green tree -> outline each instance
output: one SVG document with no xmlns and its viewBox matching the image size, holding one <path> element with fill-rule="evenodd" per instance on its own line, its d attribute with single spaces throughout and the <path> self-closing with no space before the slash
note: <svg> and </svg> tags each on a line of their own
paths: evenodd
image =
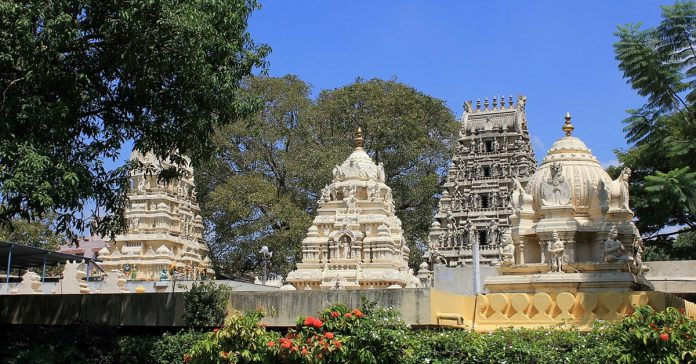
<svg viewBox="0 0 696 364">
<path fill-rule="evenodd" d="M 241 91 L 241 82 L 256 67 L 263 67 L 268 46 L 254 44 L 246 30 L 248 17 L 257 6 L 256 0 L 134 1 L 106 0 L 0 0 L 0 193 L 0 222 L 8 223 L 17 218 L 31 221 L 55 210 L 57 230 L 71 235 L 94 222 L 93 231 L 105 235 L 122 231 L 126 224 L 120 211 L 126 203 L 125 192 L 128 186 L 128 166 L 111 169 L 105 166 L 104 160 L 115 160 L 124 142 L 132 140 L 137 149 L 154 152 L 160 158 L 180 162 L 184 153 L 197 165 L 212 153 L 209 138 L 215 126 L 228 124 L 248 115 L 260 107 L 256 99 Z M 94 203 L 96 211 L 103 211 L 100 220 L 83 207 L 90 202 Z M 178 171 L 168 170 L 161 174 L 161 178 L 172 178 Z"/>
<path fill-rule="evenodd" d="M 52 225 L 54 221 L 50 213 L 43 218 L 35 221 L 14 220 L 11 225 L 0 226 L 0 241 L 10 243 L 14 243 L 51 250 L 57 250 L 59 246 L 67 242 L 67 240 L 64 234 L 56 233 Z"/>
<path fill-rule="evenodd" d="M 397 214 L 401 219 L 413 253 L 412 265 L 417 265 L 432 215 L 437 203 L 435 196 L 449 160 L 449 146 L 456 127 L 453 115 L 444 103 L 394 80 L 360 80 L 338 89 L 321 91 L 316 99 L 310 98 L 311 87 L 293 75 L 279 78 L 260 77 L 250 80 L 247 91 L 264 99 L 265 108 L 247 123 L 234 124 L 220 129 L 213 140 L 220 152 L 207 166 L 198 169 L 196 179 L 201 193 L 200 199 L 203 213 L 209 223 L 209 243 L 215 259 L 225 272 L 238 275 L 258 274 L 261 268 L 260 246 L 267 245 L 273 253 L 271 270 L 284 276 L 300 258 L 300 246 L 315 213 L 319 190 L 331 181 L 333 167 L 343 162 L 352 151 L 354 134 L 359 125 L 365 132 L 365 148 L 375 161 L 384 163 L 387 181 L 393 190 Z"/>
<path fill-rule="evenodd" d="M 630 115 L 625 121 L 626 138 L 631 145 L 628 150 L 617 152 L 620 161 L 633 170 L 631 185 L 632 193 L 631 202 L 638 219 L 637 224 L 649 244 L 648 258 L 695 258 L 694 254 L 680 254 L 688 249 L 674 249 L 675 245 L 684 246 L 696 246 L 696 241 L 693 234 L 683 234 L 696 230 L 696 142 L 696 109 L 694 105 L 696 98 L 696 5 L 692 0 L 662 7 L 662 21 L 657 28 L 642 29 L 640 24 L 621 25 L 615 34 L 619 39 L 614 45 L 617 59 L 627 81 L 640 95 L 646 97 L 647 101 L 641 108 L 628 110 Z M 616 174 L 617 170 L 610 170 L 610 174 Z"/>
</svg>

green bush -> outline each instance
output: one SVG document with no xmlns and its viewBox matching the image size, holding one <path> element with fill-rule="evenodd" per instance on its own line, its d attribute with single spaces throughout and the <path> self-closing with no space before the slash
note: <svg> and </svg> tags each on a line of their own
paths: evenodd
<svg viewBox="0 0 696 364">
<path fill-rule="evenodd" d="M 349 310 L 345 305 L 335 305 L 316 316 L 300 317 L 295 328 L 283 335 L 267 331 L 260 321 L 262 313 L 234 314 L 223 328 L 206 334 L 201 339 L 186 356 L 187 360 L 197 363 L 413 363 L 586 363 L 592 364 L 621 363 L 686 363 L 695 361 L 696 345 L 693 339 L 696 322 L 674 308 L 659 313 L 648 307 L 638 307 L 632 315 L 618 323 L 598 322 L 589 333 L 566 328 L 515 329 L 511 328 L 501 329 L 491 333 L 481 333 L 455 329 L 411 330 L 400 320 L 396 311 L 384 308 L 364 306 L 360 309 Z"/>
<path fill-rule="evenodd" d="M 211 281 L 198 284 L 194 283 L 190 291 L 186 292 L 184 296 L 185 307 L 184 311 L 183 318 L 187 326 L 192 327 L 214 327 L 223 325 L 226 314 L 227 301 L 232 290 L 229 286 L 223 285 L 218 285 Z"/>
</svg>

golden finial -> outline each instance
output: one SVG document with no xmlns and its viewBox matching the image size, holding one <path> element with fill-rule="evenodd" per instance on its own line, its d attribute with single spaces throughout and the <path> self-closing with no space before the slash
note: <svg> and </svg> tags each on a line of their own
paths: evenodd
<svg viewBox="0 0 696 364">
<path fill-rule="evenodd" d="M 509 108 L 512 108 L 513 104 L 512 94 L 511 96 L 510 94 L 509 99 Z"/>
<path fill-rule="evenodd" d="M 494 96 L 493 99 L 493 103 L 492 103 L 494 111 L 497 107 L 497 96 Z"/>
<path fill-rule="evenodd" d="M 488 110 L 489 104 L 488 98 L 486 96 L 484 103 L 484 110 Z"/>
<path fill-rule="evenodd" d="M 364 142 L 363 133 L 360 127 L 358 127 L 358 128 L 355 135 L 355 149 L 363 149 L 364 145 Z"/>
<path fill-rule="evenodd" d="M 565 119 L 565 123 L 562 129 L 566 134 L 566 136 L 571 136 L 571 132 L 574 130 L 574 126 L 571 123 L 571 116 L 569 112 L 567 112 L 564 119 Z"/>
<path fill-rule="evenodd" d="M 477 111 L 480 110 L 481 106 L 481 100 L 479 99 L 477 99 L 476 107 Z"/>
</svg>

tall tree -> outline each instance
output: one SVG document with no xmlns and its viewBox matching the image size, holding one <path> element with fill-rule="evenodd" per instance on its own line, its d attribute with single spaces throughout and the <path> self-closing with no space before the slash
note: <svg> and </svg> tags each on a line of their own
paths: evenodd
<svg viewBox="0 0 696 364">
<path fill-rule="evenodd" d="M 637 225 L 646 236 L 649 247 L 648 257 L 657 259 L 674 258 L 695 258 L 694 249 L 684 249 L 685 246 L 696 246 L 696 206 L 696 109 L 694 105 L 696 97 L 696 5 L 692 0 L 662 7 L 662 21 L 657 28 L 641 29 L 640 23 L 621 26 L 615 34 L 619 39 L 614 45 L 617 59 L 627 81 L 639 94 L 647 98 L 647 103 L 640 108 L 628 111 L 630 115 L 625 121 L 626 137 L 631 146 L 628 150 L 616 152 L 621 162 L 633 170 L 631 185 L 633 193 L 632 202 L 638 218 Z"/>
<path fill-rule="evenodd" d="M 0 152 L 0 223 L 9 223 L 18 217 L 27 220 L 41 219 L 47 212 L 56 211 L 57 230 L 71 235 L 91 223 L 98 234 L 107 235 L 124 230 L 125 222 L 120 211 L 124 207 L 128 178 L 128 166 L 112 169 L 105 167 L 104 160 L 116 159 L 124 142 L 132 140 L 137 149 L 153 152 L 160 158 L 183 163 L 182 154 L 189 155 L 196 166 L 213 151 L 208 140 L 215 126 L 228 124 L 254 112 L 260 105 L 253 97 L 240 91 L 242 80 L 256 67 L 262 66 L 269 47 L 254 44 L 246 30 L 248 17 L 257 6 L 256 0 L 132 1 L 110 0 L 0 0 Z M 98 219 L 83 207 L 90 201 L 105 215 Z M 170 179 L 178 171 L 168 170 L 161 177 Z"/>
<path fill-rule="evenodd" d="M 198 169 L 196 179 L 200 191 L 211 191 L 200 195 L 204 216 L 209 220 L 210 246 L 216 260 L 223 270 L 234 275 L 247 275 L 257 273 L 261 266 L 260 247 L 267 244 L 273 252 L 272 271 L 284 276 L 300 258 L 300 245 L 314 216 L 319 190 L 331 181 L 333 167 L 347 158 L 353 147 L 352 138 L 359 125 L 366 133 L 366 149 L 376 162 L 384 162 L 388 185 L 392 187 L 398 215 L 402 220 L 407 239 L 412 245 L 414 265 L 420 262 L 418 243 L 425 242 L 430 221 L 437 202 L 434 198 L 449 159 L 449 144 L 456 127 L 452 113 L 441 100 L 437 100 L 395 80 L 358 80 L 353 84 L 333 90 L 323 90 L 314 101 L 310 95 L 311 87 L 293 75 L 280 78 L 254 78 L 249 83 L 249 92 L 262 98 L 265 104 L 264 110 L 251 119 L 249 123 L 240 123 L 220 129 L 213 141 L 221 152 L 204 168 Z"/>
</svg>

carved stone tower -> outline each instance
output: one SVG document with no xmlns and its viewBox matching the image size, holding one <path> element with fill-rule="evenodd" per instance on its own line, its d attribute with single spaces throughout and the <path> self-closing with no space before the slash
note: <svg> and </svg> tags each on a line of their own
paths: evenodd
<svg viewBox="0 0 696 364">
<path fill-rule="evenodd" d="M 308 230 L 307 236 L 302 243 L 302 262 L 297 264 L 297 269 L 289 273 L 285 289 L 313 290 L 320 289 L 399 288 L 419 287 L 420 282 L 408 268 L 407 259 L 409 251 L 402 233 L 401 222 L 395 214 L 391 188 L 385 184 L 385 174 L 382 164 L 376 165 L 363 148 L 363 135 L 359 128 L 355 137 L 356 144 L 355 151 L 339 166 L 333 169 L 333 182 L 322 189 L 318 205 L 317 215 Z"/>
<path fill-rule="evenodd" d="M 203 224 L 195 193 L 192 168 L 186 168 L 183 177 L 166 183 L 157 179 L 158 172 L 169 162 L 158 162 L 152 153 L 144 155 L 135 150 L 130 158 L 139 160 L 150 172 L 139 170 L 131 171 L 131 187 L 128 195 L 129 203 L 125 210 L 125 216 L 129 225 L 127 232 L 122 235 L 117 235 L 110 251 L 104 247 L 100 253 L 105 270 L 118 269 L 123 271 L 128 279 L 150 279 L 171 278 L 175 271 L 178 279 L 200 279 L 210 277 L 214 274 L 209 256 L 209 251 L 202 236 Z"/>
<path fill-rule="evenodd" d="M 498 264 L 500 238 L 510 227 L 508 219 L 512 212 L 510 204 L 511 191 L 516 184 L 525 184 L 534 172 L 537 164 L 530 142 L 525 112 L 526 96 L 519 96 L 515 106 L 510 95 L 506 106 L 505 97 L 491 99 L 492 103 L 486 98 L 482 107 L 479 99 L 473 109 L 471 101 L 465 103 L 457 145 L 449 170 L 437 213 L 429 234 L 430 248 L 425 257 L 432 264 L 444 264 L 450 266 L 471 264 L 473 243 L 479 242 L 480 264 Z"/>
</svg>

